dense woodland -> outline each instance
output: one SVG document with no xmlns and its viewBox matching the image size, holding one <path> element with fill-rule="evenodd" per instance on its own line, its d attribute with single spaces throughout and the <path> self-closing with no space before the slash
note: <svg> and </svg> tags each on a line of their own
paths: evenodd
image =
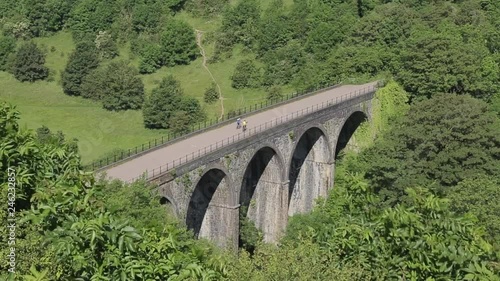
<svg viewBox="0 0 500 281">
<path fill-rule="evenodd" d="M 334 188 L 328 198 L 321 199 L 311 214 L 293 216 L 279 245 L 262 244 L 259 231 L 248 220 L 240 219 L 240 249 L 237 257 L 202 240 L 196 240 L 169 212 L 154 193 L 154 187 L 140 181 L 130 185 L 96 179 L 89 173 L 83 172 L 77 143 L 45 127 L 32 131 L 19 126 L 19 112 L 11 105 L 3 102 L 0 109 L 0 145 L 2 225 L 8 225 L 7 190 L 14 177 L 8 168 L 15 170 L 16 194 L 16 280 L 500 280 L 500 73 L 500 2 L 493 0 L 398 0 L 297 0 L 292 3 L 284 1 L 159 0 L 2 0 L 0 4 L 0 71 L 7 71 L 24 83 L 51 79 L 58 74 L 65 94 L 99 101 L 110 111 L 142 110 L 145 126 L 152 129 L 163 128 L 183 132 L 191 122 L 206 117 L 200 100 L 188 97 L 173 76 L 165 76 L 151 92 L 146 92 L 139 74 L 152 73 L 161 68 L 190 63 L 198 56 L 195 30 L 187 23 L 175 18 L 176 13 L 187 11 L 196 17 L 212 19 L 218 28 L 207 39 L 216 48 L 210 62 L 229 60 L 235 48 L 241 48 L 255 59 L 241 59 L 233 71 L 231 85 L 235 88 L 265 88 L 271 98 L 280 97 L 285 86 L 304 91 L 339 83 L 348 83 L 384 78 L 387 84 L 376 93 L 373 121 L 360 126 L 353 137 L 355 149 L 346 149 L 338 155 Z M 34 43 L 33 38 L 48 36 L 69 29 L 76 45 L 63 72 L 55 73 L 45 65 L 46 50 Z M 141 60 L 138 68 L 120 59 L 118 49 L 125 46 Z M 218 99 L 217 86 L 209 84 L 202 102 L 211 103 Z M 10 228 L 1 227 L 0 244 L 7 245 Z M 8 259 L 1 262 L 0 279 L 7 279 Z M 1 247 L 1 257 L 10 255 L 9 247 Z"/>
</svg>

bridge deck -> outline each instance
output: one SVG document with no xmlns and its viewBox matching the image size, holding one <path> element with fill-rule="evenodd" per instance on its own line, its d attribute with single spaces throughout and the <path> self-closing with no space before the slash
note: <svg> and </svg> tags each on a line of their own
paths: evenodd
<svg viewBox="0 0 500 281">
<path fill-rule="evenodd" d="M 197 134 L 180 141 L 155 150 L 104 170 L 108 178 L 118 179 L 129 181 L 138 177 L 146 171 L 150 173 L 155 169 L 157 173 L 160 166 L 162 166 L 164 171 L 173 168 L 176 160 L 183 158 L 187 155 L 194 157 L 202 150 L 207 147 L 220 141 L 234 136 L 241 133 L 241 129 L 236 129 L 236 124 L 229 124 L 198 134 Z M 267 123 L 272 120 L 289 115 L 294 112 L 337 98 L 340 103 L 340 97 L 348 95 L 355 92 L 375 86 L 377 82 L 373 82 L 361 85 L 344 85 L 297 100 L 284 104 L 274 108 L 256 113 L 245 118 L 248 122 L 248 131 Z"/>
</svg>

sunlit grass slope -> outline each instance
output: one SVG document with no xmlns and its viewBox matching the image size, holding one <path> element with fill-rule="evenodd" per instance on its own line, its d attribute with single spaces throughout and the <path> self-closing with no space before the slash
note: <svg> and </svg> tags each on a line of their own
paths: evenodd
<svg viewBox="0 0 500 281">
<path fill-rule="evenodd" d="M 55 131 L 61 130 L 70 138 L 78 138 L 83 163 L 89 163 L 116 149 L 125 149 L 130 148 L 166 134 L 166 130 L 148 130 L 143 127 L 142 113 L 139 111 L 111 112 L 104 110 L 99 103 L 76 97 L 71 97 L 64 94 L 60 84 L 60 75 L 66 65 L 68 57 L 75 47 L 70 32 L 61 32 L 49 37 L 39 38 L 35 40 L 46 52 L 46 65 L 51 69 L 51 80 L 32 83 L 20 83 L 9 74 L 4 72 L 0 72 L 0 99 L 5 100 L 17 106 L 22 114 L 20 123 L 30 129 L 35 129 L 44 125 Z M 212 79 L 207 71 L 202 65 L 202 56 L 187 65 L 160 68 L 156 73 L 142 76 L 147 95 L 167 74 L 173 74 L 180 82 L 185 94 L 197 98 L 201 103 L 209 118 L 216 118 L 220 116 L 222 108 L 220 101 L 210 105 L 203 102 L 203 92 L 212 84 Z M 224 98 L 224 113 L 258 102 L 265 98 L 265 91 L 261 89 L 249 89 L 237 90 L 232 88 L 230 78 L 236 65 L 240 60 L 251 56 L 237 47 L 231 57 L 215 63 L 208 63 L 209 68 L 220 87 Z M 210 34 L 218 28 L 219 20 L 195 18 L 183 12 L 175 16 L 187 22 L 196 29 L 204 32 L 203 46 L 209 59 L 213 53 L 213 40 L 209 40 Z M 120 47 L 120 56 L 114 60 L 128 59 L 132 65 L 138 65 L 138 58 L 131 57 L 129 44 Z"/>
</svg>

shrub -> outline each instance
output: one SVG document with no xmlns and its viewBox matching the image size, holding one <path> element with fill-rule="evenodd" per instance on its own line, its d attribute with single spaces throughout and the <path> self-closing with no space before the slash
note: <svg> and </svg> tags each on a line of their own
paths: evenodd
<svg viewBox="0 0 500 281">
<path fill-rule="evenodd" d="M 3 36 L 5 37 L 0 37 L 0 71 L 6 71 L 8 68 L 7 63 L 10 55 L 14 53 L 16 47 L 16 43 L 15 39 L 9 36 Z"/>
<path fill-rule="evenodd" d="M 165 26 L 165 30 L 162 35 L 160 41 L 163 65 L 172 66 L 179 64 L 188 64 L 190 61 L 195 59 L 197 55 L 197 47 L 194 29 L 185 22 L 175 20 L 170 22 Z"/>
<path fill-rule="evenodd" d="M 180 102 L 183 92 L 178 81 L 171 75 L 169 75 L 163 79 L 158 87 L 154 88 L 152 92 L 145 102 L 143 108 L 144 123 L 147 128 L 169 128 L 169 120 Z"/>
<path fill-rule="evenodd" d="M 283 96 L 283 92 L 281 87 L 277 86 L 270 86 L 267 92 L 267 99 L 270 100 L 277 100 L 282 98 Z"/>
<path fill-rule="evenodd" d="M 214 83 L 212 83 L 210 87 L 205 90 L 204 97 L 204 101 L 209 104 L 211 104 L 215 102 L 215 101 L 219 99 L 219 94 L 216 89 L 216 84 Z"/>
<path fill-rule="evenodd" d="M 77 45 L 75 50 L 70 56 L 68 62 L 64 71 L 61 76 L 62 80 L 62 84 L 63 90 L 66 94 L 70 95 L 79 96 L 81 93 L 81 85 L 84 79 L 92 70 L 97 68 L 99 63 L 97 55 L 97 50 L 93 42 L 81 42 Z"/>
<path fill-rule="evenodd" d="M 142 80 L 138 76 L 138 72 L 135 68 L 130 66 L 123 60 L 118 62 L 113 62 L 103 69 L 98 69 L 84 79 L 82 86 L 82 96 L 102 101 L 104 109 L 114 110 L 140 109 L 144 100 L 144 86 Z"/>
<path fill-rule="evenodd" d="M 147 128 L 172 128 L 175 132 L 180 133 L 187 132 L 190 124 L 201 121 L 204 117 L 201 107 L 198 101 L 191 97 L 184 97 L 180 84 L 171 74 L 163 79 L 158 87 L 154 89 L 148 99 L 145 101 L 143 109 L 144 123 Z"/>
<path fill-rule="evenodd" d="M 232 82 L 232 87 L 238 89 L 245 88 L 258 87 L 260 83 L 260 73 L 254 63 L 251 59 L 247 59 L 240 61 L 237 65 L 231 78 Z"/>
<path fill-rule="evenodd" d="M 22 45 L 17 52 L 14 58 L 13 63 L 11 70 L 15 78 L 22 82 L 28 81 L 33 82 L 37 80 L 42 80 L 48 77 L 49 73 L 49 69 L 45 65 L 45 56 L 35 43 L 30 42 Z"/>
</svg>

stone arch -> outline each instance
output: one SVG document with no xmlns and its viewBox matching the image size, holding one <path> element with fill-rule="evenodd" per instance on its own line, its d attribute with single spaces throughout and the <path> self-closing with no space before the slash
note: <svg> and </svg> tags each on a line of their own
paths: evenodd
<svg viewBox="0 0 500 281">
<path fill-rule="evenodd" d="M 174 205 L 174 201 L 168 196 L 164 195 L 162 196 L 161 196 L 159 201 L 160 205 L 164 206 L 167 213 L 176 217 L 178 217 L 177 209 L 175 203 Z"/>
<path fill-rule="evenodd" d="M 326 197 L 329 187 L 332 183 L 333 165 L 331 158 L 332 153 L 328 136 L 320 126 L 314 126 L 307 129 L 299 138 L 292 152 L 292 156 L 290 159 L 288 176 L 289 180 L 288 189 L 288 215 L 290 216 L 299 213 L 304 213 L 311 210 L 316 199 L 321 196 Z"/>
<path fill-rule="evenodd" d="M 186 226 L 193 231 L 196 237 L 201 238 L 206 238 L 216 242 L 219 246 L 224 246 L 231 242 L 234 230 L 237 226 L 234 225 L 233 214 L 236 206 L 232 206 L 232 202 L 230 192 L 231 182 L 226 172 L 218 168 L 212 168 L 204 172 L 196 184 L 191 196 L 187 210 L 186 219 Z"/>
<path fill-rule="evenodd" d="M 368 116 L 364 112 L 360 111 L 354 111 L 343 123 L 340 131 L 338 135 L 337 140 L 335 147 L 334 159 L 339 159 L 339 154 L 349 143 L 354 133 L 359 126 L 364 122 L 368 120 Z"/>
<path fill-rule="evenodd" d="M 166 197 L 164 196 L 160 198 L 160 205 L 164 205 L 173 204 L 171 203 L 173 202 Z"/>
<path fill-rule="evenodd" d="M 286 221 L 283 220 L 283 215 L 286 210 L 286 200 L 286 194 L 283 187 L 283 171 L 284 167 L 283 159 L 277 150 L 269 146 L 265 146 L 259 148 L 248 163 L 243 175 L 239 199 L 240 204 L 245 216 L 255 223 L 256 227 L 260 229 L 264 235 L 264 241 L 269 242 L 277 242 L 285 226 Z"/>
</svg>

